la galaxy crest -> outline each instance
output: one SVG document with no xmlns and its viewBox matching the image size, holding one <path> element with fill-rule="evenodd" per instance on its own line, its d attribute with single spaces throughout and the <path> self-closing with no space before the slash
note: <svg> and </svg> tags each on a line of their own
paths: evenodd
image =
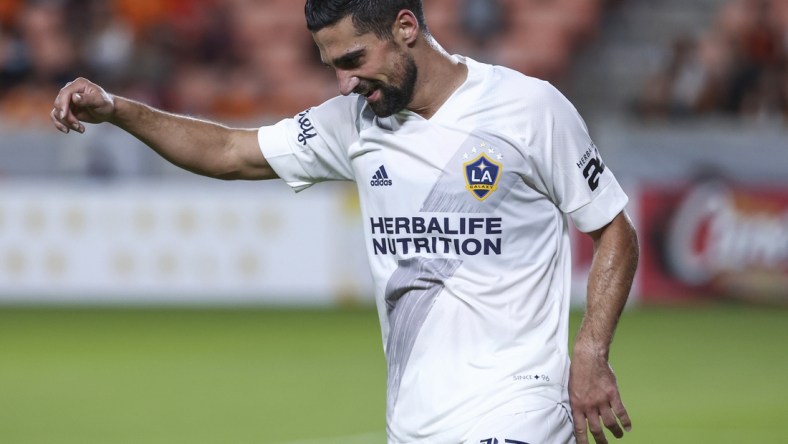
<svg viewBox="0 0 788 444">
<path fill-rule="evenodd" d="M 472 149 L 470 154 L 466 153 L 463 156 L 464 159 L 471 159 L 463 164 L 464 173 L 466 184 L 466 188 L 478 201 L 483 201 L 498 189 L 498 184 L 502 174 L 503 169 L 503 165 L 497 161 L 502 160 L 503 156 L 483 141 L 479 146 Z"/>
</svg>

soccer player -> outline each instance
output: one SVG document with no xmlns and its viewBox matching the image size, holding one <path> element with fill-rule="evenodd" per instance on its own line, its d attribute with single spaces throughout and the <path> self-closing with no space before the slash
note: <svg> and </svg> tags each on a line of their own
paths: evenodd
<svg viewBox="0 0 788 444">
<path fill-rule="evenodd" d="M 627 198 L 589 136 L 587 128 L 572 105 L 552 85 L 508 69 L 449 54 L 432 38 L 424 19 L 420 0 L 307 0 L 306 19 L 324 63 L 335 69 L 341 95 L 271 126 L 239 130 L 203 120 L 170 114 L 112 94 L 82 77 L 61 88 L 50 116 L 60 132 L 85 132 L 84 123 L 110 122 L 135 136 L 171 162 L 196 173 L 224 179 L 282 179 L 298 192 L 326 180 L 349 180 L 357 183 L 387 363 L 387 434 L 389 443 L 587 443 L 589 430 L 597 443 L 606 443 L 604 426 L 617 438 L 632 427 L 608 359 L 613 334 L 629 293 L 638 257 L 636 234 L 624 210 Z M 587 310 L 577 336 L 570 366 L 568 343 L 570 260 L 568 217 L 594 240 L 595 252 L 589 278 Z"/>
</svg>

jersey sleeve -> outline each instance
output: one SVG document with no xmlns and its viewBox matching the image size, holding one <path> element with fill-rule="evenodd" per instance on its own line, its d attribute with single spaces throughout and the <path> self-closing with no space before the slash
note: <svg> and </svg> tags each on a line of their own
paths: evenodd
<svg viewBox="0 0 788 444">
<path fill-rule="evenodd" d="M 333 180 L 354 180 L 352 167 L 347 153 L 350 146 L 358 137 L 358 130 L 356 124 L 358 113 L 358 101 L 353 97 L 337 97 L 326 102 L 321 105 L 304 111 L 291 118 L 284 119 L 273 125 L 260 127 L 258 131 L 258 143 L 263 154 L 278 176 L 296 191 L 301 191 L 316 183 Z"/>
<path fill-rule="evenodd" d="M 537 125 L 532 127 L 532 132 L 526 136 L 530 147 L 536 150 L 537 155 L 534 162 L 544 189 L 561 211 L 569 215 L 577 228 L 584 232 L 590 232 L 603 227 L 625 208 L 628 198 L 611 171 L 604 163 L 596 146 L 589 135 L 586 125 L 573 105 L 554 87 L 546 83 L 545 87 L 539 96 L 539 107 L 541 111 L 536 119 Z"/>
</svg>

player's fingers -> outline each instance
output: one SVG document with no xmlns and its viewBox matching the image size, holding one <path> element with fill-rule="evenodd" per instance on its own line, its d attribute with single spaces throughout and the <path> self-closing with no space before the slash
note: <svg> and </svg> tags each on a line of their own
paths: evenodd
<svg viewBox="0 0 788 444">
<path fill-rule="evenodd" d="M 579 414 L 575 413 L 573 416 L 573 422 L 575 439 L 577 444 L 588 444 L 587 430 L 586 423 L 586 419 L 584 415 Z"/>
<path fill-rule="evenodd" d="M 68 134 L 69 130 L 69 128 L 58 120 L 58 112 L 57 108 L 53 108 L 51 112 L 50 111 L 50 116 L 54 126 L 60 131 L 66 134 Z"/>
<path fill-rule="evenodd" d="M 73 113 L 74 112 L 68 112 L 65 118 L 61 120 L 61 123 L 66 126 L 71 130 L 73 130 L 82 133 L 84 132 L 84 127 Z"/>
<path fill-rule="evenodd" d="M 80 89 L 79 79 L 68 83 L 62 87 L 55 99 L 54 104 L 55 115 L 58 121 L 62 123 L 65 122 L 68 116 L 71 103 L 71 96 Z"/>
<path fill-rule="evenodd" d="M 617 438 L 622 438 L 624 433 L 615 416 L 611 408 L 603 408 L 601 412 L 602 421 L 606 428 Z"/>
<path fill-rule="evenodd" d="M 86 103 L 84 96 L 90 86 L 90 82 L 83 78 L 80 78 L 68 83 L 61 89 L 54 102 L 54 110 L 53 115 L 56 120 L 70 129 L 80 132 L 84 132 L 84 127 L 74 113 L 74 108 L 84 107 Z"/>
<path fill-rule="evenodd" d="M 76 93 L 72 95 L 71 101 L 72 101 L 76 108 L 71 110 L 72 111 L 67 118 L 68 122 L 67 124 L 71 126 L 72 129 L 84 134 L 85 128 L 75 113 L 78 109 L 83 109 L 87 106 L 91 106 L 85 98 L 87 94 L 83 93 Z"/>
<path fill-rule="evenodd" d="M 620 399 L 622 398 L 616 397 L 611 404 L 613 411 L 624 429 L 628 432 L 632 431 L 632 420 L 629 416 L 629 414 Z"/>
<path fill-rule="evenodd" d="M 104 104 L 104 99 L 102 95 L 98 91 L 88 90 L 87 91 L 75 93 L 72 98 L 72 102 L 77 105 L 83 107 L 98 107 Z"/>
<path fill-rule="evenodd" d="M 598 412 L 593 412 L 595 413 L 586 416 L 587 418 L 588 428 L 597 444 L 607 444 L 607 440 L 604 434 L 604 432 L 600 421 Z"/>
<path fill-rule="evenodd" d="M 620 423 L 623 427 L 625 431 L 629 432 L 632 428 L 632 423 L 627 411 L 622 402 L 620 397 L 615 397 L 611 405 L 613 412 L 618 419 Z"/>
</svg>

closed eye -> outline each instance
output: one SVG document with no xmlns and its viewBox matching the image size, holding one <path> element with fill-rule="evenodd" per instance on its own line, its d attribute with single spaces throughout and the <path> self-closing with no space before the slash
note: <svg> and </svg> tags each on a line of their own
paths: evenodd
<svg viewBox="0 0 788 444">
<path fill-rule="evenodd" d="M 342 56 L 337 58 L 332 61 L 332 65 L 336 68 L 345 70 L 352 69 L 359 67 L 361 64 L 366 51 L 363 49 L 357 49 L 359 50 L 352 51 Z"/>
</svg>

